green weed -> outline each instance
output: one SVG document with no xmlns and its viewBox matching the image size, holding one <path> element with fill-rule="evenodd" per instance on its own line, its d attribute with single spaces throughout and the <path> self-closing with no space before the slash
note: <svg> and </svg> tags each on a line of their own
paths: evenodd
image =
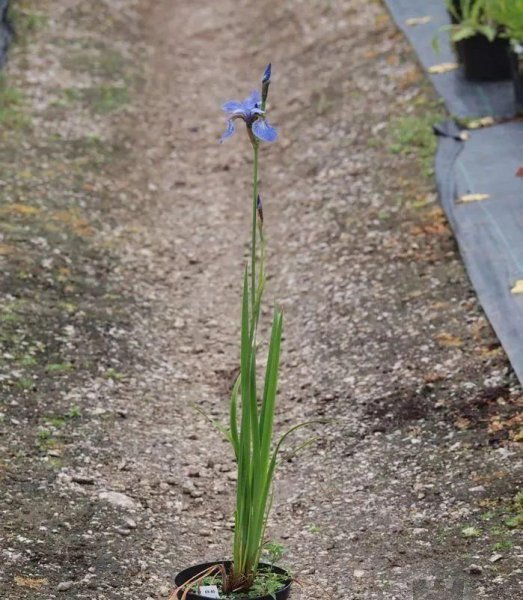
<svg viewBox="0 0 523 600">
<path fill-rule="evenodd" d="M 45 423 L 52 426 L 56 428 L 61 428 L 65 423 L 65 418 L 61 417 L 48 417 L 44 419 Z"/>
<path fill-rule="evenodd" d="M 94 112 L 103 114 L 120 110 L 129 103 L 129 93 L 127 87 L 123 86 L 111 86 L 101 85 L 95 88 L 92 88 L 88 91 L 87 98 L 90 102 L 90 107 Z"/>
<path fill-rule="evenodd" d="M 463 537 L 468 538 L 476 538 L 481 536 L 481 531 L 475 527 L 473 526 L 467 526 L 461 530 Z"/>
<path fill-rule="evenodd" d="M 504 539 L 494 544 L 492 548 L 494 552 L 504 551 L 508 551 L 512 548 L 513 544 L 510 540 L 506 539 Z"/>
<path fill-rule="evenodd" d="M 41 13 L 34 11 L 33 8 L 36 4 L 35 2 L 29 2 L 22 0 L 15 2 L 11 2 L 9 8 L 8 17 L 13 26 L 17 43 L 26 44 L 32 35 L 47 26 L 48 22 L 47 16 Z"/>
<path fill-rule="evenodd" d="M 33 385 L 33 380 L 25 377 L 22 377 L 17 380 L 16 385 L 18 388 L 25 389 L 30 389 Z"/>
<path fill-rule="evenodd" d="M 0 126 L 9 129 L 23 129 L 31 123 L 28 117 L 23 111 L 23 94 L 18 90 L 9 86 L 4 75 L 0 75 Z"/>
<path fill-rule="evenodd" d="M 419 161 L 424 174 L 428 176 L 432 175 L 433 171 L 432 165 L 437 146 L 437 139 L 433 132 L 432 127 L 434 124 L 442 120 L 442 114 L 435 112 L 429 112 L 422 115 L 408 115 L 399 117 L 393 120 L 389 128 L 390 142 L 389 148 L 393 153 L 404 154 L 417 157 Z"/>
<path fill-rule="evenodd" d="M 46 371 L 49 373 L 61 373 L 70 371 L 74 369 L 73 365 L 69 363 L 51 363 L 46 366 Z"/>
<path fill-rule="evenodd" d="M 123 56 L 117 51 L 113 49 L 102 49 L 95 53 L 86 51 L 69 54 L 64 58 L 63 65 L 66 69 L 74 72 L 79 71 L 87 72 L 94 75 L 106 78 L 121 78 L 124 74 L 126 62 Z"/>
<path fill-rule="evenodd" d="M 95 113 L 104 114 L 119 111 L 129 103 L 129 93 L 126 85 L 112 86 L 103 84 L 86 89 L 74 88 L 66 88 L 62 90 L 59 99 L 54 102 L 55 106 L 67 107 L 77 103 L 81 103 Z"/>
<path fill-rule="evenodd" d="M 66 414 L 66 417 L 70 419 L 74 419 L 82 417 L 81 416 L 81 412 L 80 408 L 76 405 L 72 405 Z"/>
<path fill-rule="evenodd" d="M 104 376 L 105 378 L 110 379 L 114 381 L 121 381 L 125 379 L 125 374 L 117 371 L 113 368 L 109 368 L 105 371 Z"/>
</svg>

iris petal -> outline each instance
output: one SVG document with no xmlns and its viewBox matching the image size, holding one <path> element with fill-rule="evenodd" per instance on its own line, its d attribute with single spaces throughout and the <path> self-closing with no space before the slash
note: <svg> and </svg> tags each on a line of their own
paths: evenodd
<svg viewBox="0 0 523 600">
<path fill-rule="evenodd" d="M 252 126 L 252 131 L 256 137 L 263 141 L 270 142 L 274 142 L 277 138 L 277 130 L 273 127 L 264 119 L 257 119 Z"/>
<path fill-rule="evenodd" d="M 254 90 L 249 97 L 247 97 L 243 103 L 244 107 L 248 109 L 249 110 L 256 108 L 260 105 L 261 101 L 261 96 L 259 91 L 258 90 Z"/>
<path fill-rule="evenodd" d="M 241 114 L 245 116 L 246 108 L 243 102 L 235 101 L 230 101 L 223 104 L 222 108 L 225 112 L 233 114 Z"/>
<path fill-rule="evenodd" d="M 221 137 L 219 143 L 221 143 L 233 135 L 235 131 L 235 127 L 234 123 L 232 119 L 227 120 L 227 128 L 226 130 Z"/>
</svg>

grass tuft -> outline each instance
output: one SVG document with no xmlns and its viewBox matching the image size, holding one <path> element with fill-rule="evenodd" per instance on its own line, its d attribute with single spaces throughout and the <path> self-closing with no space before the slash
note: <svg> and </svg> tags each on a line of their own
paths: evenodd
<svg viewBox="0 0 523 600">
<path fill-rule="evenodd" d="M 402 154 L 417 157 L 419 161 L 424 174 L 430 177 L 433 173 L 433 161 L 437 146 L 437 140 L 432 129 L 433 125 L 443 120 L 440 113 L 430 111 L 422 115 L 408 115 L 399 117 L 393 120 L 389 128 L 390 140 L 389 148 L 393 153 Z"/>
</svg>

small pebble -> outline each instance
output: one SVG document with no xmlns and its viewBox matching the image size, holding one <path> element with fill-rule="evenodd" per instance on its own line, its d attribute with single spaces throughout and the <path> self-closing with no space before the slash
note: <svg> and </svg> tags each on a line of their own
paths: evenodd
<svg viewBox="0 0 523 600">
<path fill-rule="evenodd" d="M 73 475 L 72 477 L 72 481 L 79 484 L 86 485 L 93 485 L 95 482 L 94 478 L 86 475 Z"/>
<path fill-rule="evenodd" d="M 471 564 L 467 569 L 469 573 L 475 575 L 479 575 L 483 573 L 483 568 L 480 566 L 479 565 Z"/>
<path fill-rule="evenodd" d="M 65 581 L 60 583 L 59 583 L 56 590 L 62 592 L 70 590 L 74 585 L 74 581 Z"/>
</svg>

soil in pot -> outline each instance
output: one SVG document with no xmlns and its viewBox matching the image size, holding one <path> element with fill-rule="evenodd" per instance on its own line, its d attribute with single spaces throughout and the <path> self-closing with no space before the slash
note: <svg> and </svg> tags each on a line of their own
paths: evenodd
<svg viewBox="0 0 523 600">
<path fill-rule="evenodd" d="M 516 106 L 516 110 L 518 114 L 523 114 L 523 45 L 517 45 L 510 53 L 510 58 L 513 82 L 514 86 Z"/>
<path fill-rule="evenodd" d="M 275 600 L 286 600 L 290 593 L 292 580 L 288 572 L 281 568 L 260 562 L 258 574 L 251 588 L 247 591 L 229 594 L 223 593 L 221 575 L 211 575 L 191 587 L 186 600 L 203 600 L 209 597 L 198 594 L 201 585 L 216 585 L 218 589 L 220 600 Z M 224 565 L 227 571 L 231 568 L 231 561 L 219 561 L 196 565 L 188 568 L 177 574 L 175 578 L 175 584 L 178 588 L 190 580 L 199 576 L 214 566 Z M 178 598 L 182 598 L 184 589 L 178 591 Z"/>
<path fill-rule="evenodd" d="M 465 73 L 465 77 L 470 80 L 477 81 L 499 81 L 511 78 L 511 68 L 509 56 L 509 45 L 508 40 L 501 38 L 497 38 L 490 42 L 487 37 L 478 34 L 457 42 L 458 54 L 462 57 Z"/>
</svg>

